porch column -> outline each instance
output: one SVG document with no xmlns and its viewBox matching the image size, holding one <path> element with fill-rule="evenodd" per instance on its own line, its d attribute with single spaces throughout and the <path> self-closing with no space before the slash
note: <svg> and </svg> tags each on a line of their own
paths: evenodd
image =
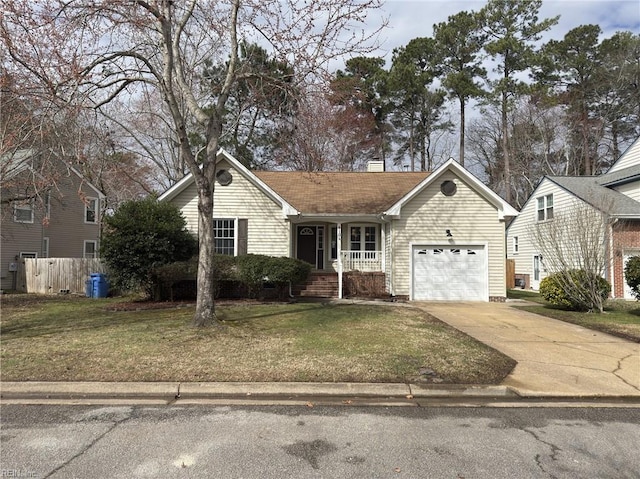
<svg viewBox="0 0 640 479">
<path fill-rule="evenodd" d="M 381 236 L 381 251 L 382 255 L 381 262 L 381 266 L 382 272 L 386 274 L 386 235 L 385 228 L 386 226 L 383 222 L 380 226 Z"/>
<path fill-rule="evenodd" d="M 338 285 L 338 298 L 341 299 L 343 298 L 343 268 L 341 251 L 342 233 L 342 224 L 338 222 L 337 227 L 337 239 L 336 237 L 337 247 Z"/>
</svg>

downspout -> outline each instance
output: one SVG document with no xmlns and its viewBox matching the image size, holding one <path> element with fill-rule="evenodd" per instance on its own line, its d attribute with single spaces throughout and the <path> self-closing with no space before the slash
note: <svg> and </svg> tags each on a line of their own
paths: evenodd
<svg viewBox="0 0 640 479">
<path fill-rule="evenodd" d="M 607 222 L 608 226 L 608 233 L 609 238 L 608 245 L 609 269 L 609 274 L 611 286 L 612 296 L 614 298 L 616 298 L 615 282 L 615 252 L 613 234 L 613 227 L 619 220 L 615 218 L 612 220 Z M 622 297 L 624 298 L 624 285 Z"/>
<path fill-rule="evenodd" d="M 343 300 L 343 269 L 341 248 L 342 238 L 342 223 L 337 223 L 337 236 L 336 240 L 337 244 L 338 276 L 338 298 Z"/>
</svg>

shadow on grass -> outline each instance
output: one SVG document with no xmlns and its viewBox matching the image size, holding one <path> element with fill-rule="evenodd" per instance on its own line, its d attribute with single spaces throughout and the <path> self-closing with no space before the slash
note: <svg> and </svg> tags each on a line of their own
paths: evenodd
<svg viewBox="0 0 640 479">
<path fill-rule="evenodd" d="M 126 327 L 132 330 L 138 329 L 147 331 L 155 327 L 159 330 L 185 328 L 190 328 L 194 307 L 121 311 L 108 309 L 113 301 L 98 301 L 78 298 L 71 300 L 54 298 L 47 301 L 34 301 L 4 309 L 0 332 L 4 341 L 16 339 L 61 335 L 71 332 L 94 331 L 105 331 L 120 327 Z M 342 305 L 315 303 L 254 305 L 250 307 L 227 305 L 217 308 L 218 320 L 224 324 L 259 329 L 260 320 L 275 318 L 293 320 L 291 327 L 300 326 L 299 322 L 304 322 L 305 326 L 312 327 L 337 323 L 352 319 L 348 313 L 349 305 Z M 362 313 L 361 306 L 354 318 L 360 317 Z"/>
<path fill-rule="evenodd" d="M 60 334 L 71 331 L 76 332 L 89 330 L 94 331 L 105 330 L 124 325 L 149 325 L 166 321 L 170 318 L 158 318 L 156 314 L 148 312 L 138 312 L 126 314 L 115 312 L 96 311 L 96 315 L 92 317 L 79 317 L 74 315 L 63 317 L 48 313 L 40 317 L 35 314 L 35 317 L 3 321 L 0 332 L 4 341 L 8 341 L 12 339 L 29 338 Z"/>
</svg>

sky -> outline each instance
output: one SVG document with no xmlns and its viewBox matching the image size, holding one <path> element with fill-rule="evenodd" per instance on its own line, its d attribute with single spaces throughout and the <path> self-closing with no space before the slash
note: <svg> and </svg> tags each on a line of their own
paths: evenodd
<svg viewBox="0 0 640 479">
<path fill-rule="evenodd" d="M 382 10 L 371 15 L 371 22 L 376 23 L 383 16 L 389 18 L 389 26 L 380 34 L 381 50 L 374 55 L 386 58 L 388 68 L 391 58 L 391 54 L 394 48 L 406 45 L 412 38 L 433 36 L 433 24 L 447 21 L 449 16 L 462 11 L 478 11 L 486 4 L 486 0 L 386 0 Z M 543 35 L 543 41 L 562 39 L 567 32 L 576 27 L 587 24 L 598 24 L 603 32 L 602 38 L 608 38 L 617 31 L 628 30 L 636 34 L 640 33 L 640 0 L 543 0 L 539 18 L 544 19 L 560 15 L 559 23 Z"/>
</svg>

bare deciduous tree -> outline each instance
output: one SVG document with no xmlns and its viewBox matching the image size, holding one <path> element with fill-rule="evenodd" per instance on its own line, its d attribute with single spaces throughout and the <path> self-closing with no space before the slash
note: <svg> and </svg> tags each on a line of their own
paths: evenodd
<svg viewBox="0 0 640 479">
<path fill-rule="evenodd" d="M 366 30 L 367 15 L 380 6 L 380 0 L 316 0 L 312 1 L 280 0 L 192 0 L 181 2 L 169 0 L 80 0 L 73 2 L 53 0 L 34 6 L 30 0 L 6 0 L 4 6 L 0 35 L 15 68 L 24 68 L 37 80 L 44 93 L 63 98 L 68 103 L 99 109 L 123 94 L 135 99 L 137 85 L 144 84 L 161 97 L 168 109 L 177 137 L 179 154 L 193 176 L 198 194 L 198 223 L 199 245 L 198 291 L 194 326 L 215 324 L 213 253 L 214 249 L 213 193 L 215 185 L 216 157 L 225 128 L 225 109 L 235 84 L 253 73 L 239 70 L 239 50 L 241 43 L 262 42 L 276 59 L 292 65 L 299 80 L 316 81 L 331 66 L 331 62 L 348 54 L 369 53 L 375 46 L 371 42 L 378 30 Z M 212 83 L 203 76 L 204 67 L 212 62 L 226 65 L 220 82 Z M 189 128 L 197 124 L 204 138 L 204 146 L 198 148 L 192 141 Z"/>
<path fill-rule="evenodd" d="M 280 166 L 290 169 L 304 171 L 359 171 L 365 166 L 366 162 L 374 157 L 379 145 L 379 138 L 375 133 L 376 124 L 373 115 L 361 111 L 350 105 L 337 105 L 331 101 L 324 92 L 308 93 L 307 98 L 298 102 L 295 114 L 286 132 L 282 133 L 276 153 L 276 160 Z"/>
<path fill-rule="evenodd" d="M 609 215 L 576 199 L 573 205 L 554 214 L 553 220 L 536 223 L 530 227 L 529 233 L 534 245 L 542 256 L 544 267 L 549 274 L 555 274 L 564 292 L 575 304 L 579 304 L 592 311 L 603 312 L 603 305 L 601 280 L 605 273 L 609 258 L 609 250 L 607 246 Z M 583 270 L 586 274 L 575 274 Z"/>
</svg>

